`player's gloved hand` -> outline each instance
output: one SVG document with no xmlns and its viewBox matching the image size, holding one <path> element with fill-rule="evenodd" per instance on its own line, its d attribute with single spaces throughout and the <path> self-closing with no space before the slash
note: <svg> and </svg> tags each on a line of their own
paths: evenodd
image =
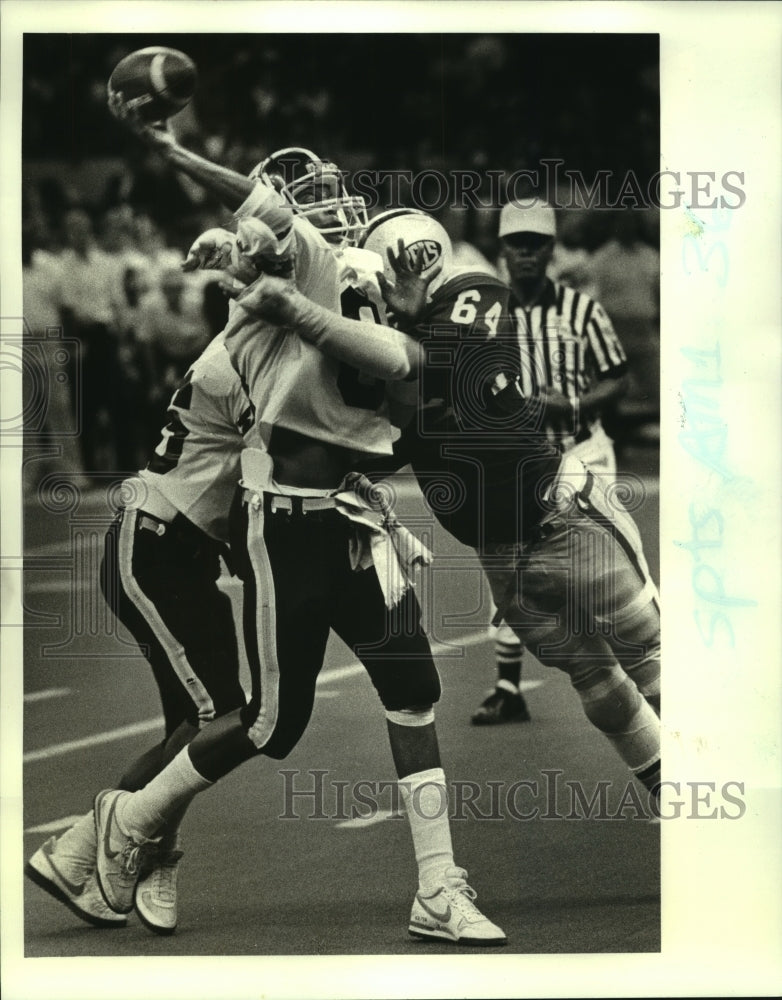
<svg viewBox="0 0 782 1000">
<path fill-rule="evenodd" d="M 396 255 L 391 248 L 387 248 L 387 258 L 395 276 L 394 284 L 390 283 L 382 272 L 377 272 L 377 278 L 383 298 L 396 324 L 405 328 L 414 327 L 426 303 L 428 288 L 431 283 L 439 274 L 442 268 L 442 264 L 435 266 L 427 276 L 421 276 L 425 265 L 423 248 L 419 248 L 412 262 L 405 249 L 403 240 L 399 238 Z"/>
<path fill-rule="evenodd" d="M 125 102 L 124 96 L 121 91 L 114 91 L 110 89 L 108 93 L 108 107 L 113 116 L 120 121 L 149 146 L 163 152 L 177 146 L 176 140 L 165 121 L 150 123 L 142 119 L 137 108 L 133 105 Z"/>
<path fill-rule="evenodd" d="M 240 224 L 240 231 L 236 234 L 218 227 L 206 231 L 192 244 L 182 268 L 186 272 L 198 270 L 220 270 L 226 273 L 226 286 L 238 292 L 257 279 L 259 272 L 253 253 L 262 253 L 269 240 L 274 241 L 274 236 L 263 223 L 257 223 L 258 227 L 262 227 L 267 231 L 261 234 L 255 226 L 248 232 L 247 227 Z"/>
<path fill-rule="evenodd" d="M 231 261 L 231 256 L 236 248 L 236 235 L 227 230 L 217 227 L 208 230 L 201 234 L 190 247 L 187 257 L 181 266 L 183 271 L 188 272 L 199 270 L 221 270 L 226 268 Z"/>
<path fill-rule="evenodd" d="M 280 240 L 268 224 L 255 217 L 240 218 L 237 225 L 236 246 L 239 254 L 246 260 L 252 263 L 257 275 L 263 273 L 284 277 L 288 277 L 292 271 L 295 252 L 295 245 L 291 235 Z"/>
<path fill-rule="evenodd" d="M 226 294 L 240 305 L 246 311 L 256 318 L 263 319 L 275 325 L 282 326 L 290 324 L 295 318 L 294 298 L 301 296 L 292 282 L 278 277 L 263 274 L 244 289 L 238 289 L 234 283 L 223 280 L 220 284 Z"/>
</svg>

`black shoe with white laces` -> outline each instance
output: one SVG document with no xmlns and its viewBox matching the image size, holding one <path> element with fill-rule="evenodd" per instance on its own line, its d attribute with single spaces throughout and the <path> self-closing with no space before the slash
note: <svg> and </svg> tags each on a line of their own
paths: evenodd
<svg viewBox="0 0 782 1000">
<path fill-rule="evenodd" d="M 471 718 L 472 725 L 495 725 L 510 722 L 521 722 L 530 721 L 530 715 L 524 697 L 519 693 L 511 692 L 498 686 L 483 702 Z"/>
</svg>

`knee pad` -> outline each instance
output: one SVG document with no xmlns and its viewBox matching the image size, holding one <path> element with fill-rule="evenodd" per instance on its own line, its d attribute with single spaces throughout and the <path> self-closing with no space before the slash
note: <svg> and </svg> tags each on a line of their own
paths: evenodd
<svg viewBox="0 0 782 1000">
<path fill-rule="evenodd" d="M 432 705 L 427 706 L 414 706 L 400 710 L 386 710 L 385 715 L 388 721 L 401 726 L 416 727 L 428 725 L 434 723 L 434 710 Z"/>
<path fill-rule="evenodd" d="M 619 733 L 625 730 L 638 711 L 643 700 L 636 686 L 619 666 L 615 665 L 610 667 L 599 667 L 572 682 L 580 697 L 585 713 L 592 724 L 606 734 Z"/>
</svg>

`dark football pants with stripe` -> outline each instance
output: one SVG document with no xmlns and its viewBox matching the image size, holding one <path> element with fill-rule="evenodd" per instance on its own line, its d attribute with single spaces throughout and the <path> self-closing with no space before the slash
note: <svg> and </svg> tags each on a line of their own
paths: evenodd
<svg viewBox="0 0 782 1000">
<path fill-rule="evenodd" d="M 660 624 L 657 591 L 651 579 L 634 522 L 619 504 L 612 504 L 596 483 L 590 493 L 577 494 L 566 508 L 544 522 L 539 539 L 531 540 L 516 556 L 507 548 L 484 554 L 484 565 L 498 607 L 503 607 L 503 618 L 542 662 L 567 672 L 589 721 L 605 734 L 629 768 L 654 796 L 659 792 L 660 728 Z"/>
<path fill-rule="evenodd" d="M 267 498 L 266 505 L 235 504 L 232 519 L 232 548 L 237 572 L 244 582 L 244 632 L 253 685 L 251 701 L 241 716 L 251 741 L 266 755 L 280 760 L 292 750 L 307 727 L 313 708 L 317 676 L 321 669 L 330 628 L 340 637 L 362 662 L 386 709 L 395 710 L 435 703 L 440 697 L 440 680 L 420 620 L 420 608 L 412 587 L 393 611 L 387 609 L 374 567 L 354 572 L 349 561 L 349 541 L 354 528 L 336 509 L 309 513 L 270 512 Z"/>
<path fill-rule="evenodd" d="M 247 703 L 239 678 L 238 647 L 230 598 L 216 586 L 220 574 L 219 545 L 185 519 L 178 517 L 159 534 L 142 526 L 138 510 L 121 511 L 106 534 L 100 582 L 105 599 L 120 622 L 127 628 L 150 664 L 160 692 L 167 739 L 185 720 L 195 727 Z"/>
</svg>

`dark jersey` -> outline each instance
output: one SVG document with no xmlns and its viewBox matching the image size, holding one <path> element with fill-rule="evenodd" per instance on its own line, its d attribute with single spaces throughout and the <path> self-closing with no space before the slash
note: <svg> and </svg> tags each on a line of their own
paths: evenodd
<svg viewBox="0 0 782 1000">
<path fill-rule="evenodd" d="M 499 279 L 473 271 L 454 275 L 437 290 L 418 324 L 416 336 L 423 343 L 424 359 L 420 376 L 418 412 L 406 429 L 395 449 L 400 459 L 409 461 L 436 517 L 459 541 L 479 549 L 487 542 L 514 542 L 523 540 L 544 515 L 543 494 L 559 468 L 560 451 L 548 441 L 542 427 L 542 413 L 536 401 L 522 399 L 514 382 L 519 374 L 519 349 L 508 308 L 509 290 Z"/>
</svg>

